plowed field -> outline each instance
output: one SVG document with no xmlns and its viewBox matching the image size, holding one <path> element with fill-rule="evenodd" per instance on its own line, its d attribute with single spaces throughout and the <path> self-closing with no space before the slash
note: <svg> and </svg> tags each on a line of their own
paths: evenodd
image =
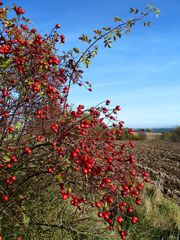
<svg viewBox="0 0 180 240">
<path fill-rule="evenodd" d="M 153 179 L 157 180 L 157 184 L 159 183 L 163 192 L 165 196 L 173 197 L 176 201 L 180 203 L 180 143 L 173 142 L 157 141 L 152 142 L 150 141 L 139 141 L 135 142 L 135 146 L 136 144 L 135 150 L 136 158 L 140 160 L 142 165 L 144 169 L 148 170 L 151 174 L 152 178 Z"/>
</svg>

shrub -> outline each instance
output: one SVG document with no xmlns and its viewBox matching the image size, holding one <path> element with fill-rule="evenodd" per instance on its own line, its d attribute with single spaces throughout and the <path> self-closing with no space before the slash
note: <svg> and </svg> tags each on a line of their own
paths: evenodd
<svg viewBox="0 0 180 240">
<path fill-rule="evenodd" d="M 1 56 L 0 97 L 0 149 L 0 209 L 2 220 L 2 235 L 8 239 L 21 239 L 20 235 L 31 238 L 32 229 L 38 228 L 42 232 L 45 226 L 54 227 L 54 225 L 73 234 L 77 232 L 76 226 L 67 228 L 65 217 L 66 208 L 62 207 L 69 205 L 75 208 L 73 222 L 78 222 L 77 213 L 80 208 L 88 216 L 91 209 L 95 210 L 98 219 L 104 223 L 103 229 L 99 229 L 99 235 L 104 229 L 117 231 L 122 239 L 126 239 L 127 231 L 123 228 L 129 224 L 135 224 L 139 219 L 133 211 L 133 204 L 140 205 L 140 192 L 146 182 L 150 181 L 147 173 L 137 166 L 133 152 L 134 145 L 132 141 L 127 144 L 117 144 L 116 137 L 122 134 L 123 122 L 118 120 L 117 113 L 121 110 L 119 106 L 109 109 L 110 100 L 106 100 L 97 106 L 86 109 L 82 103 L 76 108 L 72 108 L 68 100 L 68 96 L 72 84 L 83 86 L 92 91 L 91 83 L 82 81 L 83 72 L 80 63 L 84 63 L 87 68 L 90 61 L 97 53 L 96 43 L 102 39 L 104 46 L 111 47 L 112 40 L 120 38 L 123 32 L 128 33 L 136 22 L 142 20 L 148 13 L 153 11 L 157 14 L 159 10 L 149 6 L 146 12 L 135 18 L 123 23 L 117 17 L 113 20 L 119 24 L 113 28 L 105 28 L 94 31 L 95 35 L 91 40 L 84 33 L 79 39 L 89 44 L 88 48 L 82 53 L 76 48 L 61 55 L 57 55 L 56 44 L 65 44 L 65 36 L 58 33 L 60 25 L 56 24 L 51 33 L 43 36 L 36 31 L 24 16 L 25 11 L 20 7 L 14 5 L 12 9 L 8 7 L 0 8 L 1 23 L 0 52 Z M 40 217 L 37 222 L 26 209 L 31 209 L 32 205 L 36 206 L 36 198 L 41 190 L 45 191 L 48 186 L 58 189 L 59 196 L 62 200 L 61 207 L 58 211 L 59 224 L 48 223 Z M 131 13 L 138 14 L 138 9 L 131 9 Z M 14 16 L 9 19 L 9 11 L 13 11 Z M 86 239 L 85 234 L 81 235 L 78 239 Z M 132 129 L 128 129 L 128 134 L 132 135 Z M 57 196 L 55 195 L 52 200 L 55 201 Z M 144 24 L 149 25 L 149 21 Z"/>
<path fill-rule="evenodd" d="M 161 138 L 162 140 L 169 141 L 180 142 L 180 127 L 177 127 L 175 130 L 167 132 L 163 132 Z"/>
<path fill-rule="evenodd" d="M 153 130 L 149 128 L 148 129 L 147 127 L 146 132 L 153 132 Z"/>
</svg>

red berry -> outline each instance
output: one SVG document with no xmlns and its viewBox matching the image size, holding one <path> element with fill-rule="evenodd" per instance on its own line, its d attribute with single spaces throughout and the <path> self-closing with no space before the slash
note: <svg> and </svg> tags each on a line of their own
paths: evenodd
<svg viewBox="0 0 180 240">
<path fill-rule="evenodd" d="M 125 220 L 121 217 L 119 216 L 116 218 L 119 223 L 123 223 L 124 221 Z"/>
<path fill-rule="evenodd" d="M 130 213 L 132 213 L 134 210 L 132 206 L 129 206 L 128 211 Z"/>
<path fill-rule="evenodd" d="M 6 163 L 6 168 L 10 169 L 11 167 L 12 169 L 12 164 L 8 163 L 7 165 Z"/>
<path fill-rule="evenodd" d="M 16 181 L 16 176 L 12 176 L 9 178 L 13 181 Z"/>
<path fill-rule="evenodd" d="M 134 163 L 135 162 L 135 158 L 134 154 L 130 154 L 129 157 L 130 163 Z"/>
<path fill-rule="evenodd" d="M 56 28 L 60 28 L 60 24 L 56 24 L 55 27 Z"/>
<path fill-rule="evenodd" d="M 135 203 L 138 205 L 142 204 L 141 203 L 140 199 L 138 198 L 137 197 Z"/>
<path fill-rule="evenodd" d="M 103 179 L 105 183 L 110 183 L 111 181 L 111 179 L 107 178 L 105 178 Z"/>
<path fill-rule="evenodd" d="M 128 132 L 131 136 L 132 135 L 134 131 L 131 127 Z"/>
<path fill-rule="evenodd" d="M 110 100 L 106 100 L 106 105 L 109 105 L 110 104 Z"/>
<path fill-rule="evenodd" d="M 32 28 L 34 29 L 31 29 L 31 32 L 34 33 L 36 32 L 36 29 Z"/>
<path fill-rule="evenodd" d="M 135 176 L 136 175 L 135 171 L 131 170 L 130 173 L 131 176 Z"/>
<path fill-rule="evenodd" d="M 122 230 L 121 229 L 120 234 L 122 240 L 126 240 L 126 237 L 128 233 L 127 230 Z"/>
<path fill-rule="evenodd" d="M 104 217 L 103 216 L 103 215 L 100 211 L 98 214 L 99 219 L 100 218 Z"/>
<path fill-rule="evenodd" d="M 115 109 L 116 111 L 120 111 L 121 109 L 121 107 L 120 106 L 116 106 Z"/>
<path fill-rule="evenodd" d="M 67 200 L 69 198 L 69 194 L 63 193 L 61 193 L 62 197 L 63 200 Z"/>
<path fill-rule="evenodd" d="M 13 126 L 9 126 L 8 129 L 9 133 L 11 133 L 15 131 L 15 127 Z"/>
<path fill-rule="evenodd" d="M 89 171 L 85 168 L 82 169 L 83 174 L 87 174 L 88 172 Z"/>
<path fill-rule="evenodd" d="M 15 5 L 14 9 L 17 15 L 24 14 L 26 12 L 20 7 L 16 7 Z"/>
<path fill-rule="evenodd" d="M 32 150 L 30 148 L 26 147 L 25 150 L 29 156 L 32 152 Z"/>
<path fill-rule="evenodd" d="M 109 196 L 107 199 L 108 204 L 109 203 L 113 203 L 114 200 L 113 197 Z"/>
<path fill-rule="evenodd" d="M 52 124 L 51 127 L 52 131 L 56 132 L 57 134 L 58 130 L 58 124 L 56 123 Z"/>
<path fill-rule="evenodd" d="M 48 170 L 49 173 L 52 174 L 54 173 L 54 168 L 53 167 L 49 167 Z"/>
<path fill-rule="evenodd" d="M 12 162 L 17 162 L 17 160 L 16 156 L 12 156 L 10 157 Z"/>
<path fill-rule="evenodd" d="M 100 208 L 101 206 L 101 202 L 96 202 L 95 204 L 97 208 Z"/>
<path fill-rule="evenodd" d="M 131 220 L 132 224 L 136 224 L 139 220 L 138 217 L 134 216 L 133 216 Z"/>
<path fill-rule="evenodd" d="M 64 35 L 60 35 L 61 43 L 63 43 L 64 45 L 65 41 L 65 36 Z"/>
<path fill-rule="evenodd" d="M 111 212 L 103 212 L 103 216 L 106 221 L 109 217 L 110 213 Z"/>
<path fill-rule="evenodd" d="M 129 145 L 133 148 L 135 145 L 133 141 L 131 139 L 129 142 Z"/>
<path fill-rule="evenodd" d="M 3 197 L 3 201 L 5 201 L 5 202 L 9 201 L 9 197 L 10 196 L 6 195 L 1 196 Z"/>
<path fill-rule="evenodd" d="M 144 186 L 144 184 L 143 183 L 139 183 L 137 187 L 138 190 L 141 190 Z"/>
</svg>

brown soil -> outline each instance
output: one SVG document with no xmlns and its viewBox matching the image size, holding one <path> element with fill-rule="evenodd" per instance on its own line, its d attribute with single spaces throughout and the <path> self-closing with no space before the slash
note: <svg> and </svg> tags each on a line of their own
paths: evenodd
<svg viewBox="0 0 180 240">
<path fill-rule="evenodd" d="M 152 177 L 152 179 L 156 180 L 160 185 L 165 196 L 173 197 L 176 201 L 180 203 L 180 143 L 173 142 L 157 141 L 152 142 L 150 141 L 135 141 L 136 148 L 135 146 L 135 152 L 137 160 L 141 160 L 141 163 L 144 169 L 148 170 Z"/>
</svg>

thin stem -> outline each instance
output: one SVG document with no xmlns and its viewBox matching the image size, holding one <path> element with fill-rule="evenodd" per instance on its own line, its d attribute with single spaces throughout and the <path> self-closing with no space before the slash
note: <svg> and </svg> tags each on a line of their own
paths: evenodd
<svg viewBox="0 0 180 240">
<path fill-rule="evenodd" d="M 121 28 L 122 27 L 126 26 L 129 22 L 135 23 L 136 22 L 142 20 L 145 16 L 149 14 L 150 11 L 151 11 L 153 10 L 149 10 L 149 11 L 148 11 L 141 16 L 142 17 L 132 19 L 120 24 L 117 26 L 111 29 L 99 37 L 91 44 L 90 45 L 82 54 L 78 60 L 73 68 L 72 73 L 71 73 L 69 81 L 67 94 L 65 100 L 63 109 L 63 113 L 65 113 L 65 111 L 67 100 L 69 94 L 70 88 L 72 82 L 72 78 L 76 68 L 82 59 L 91 48 L 100 40 L 108 35 L 109 33 Z"/>
</svg>

